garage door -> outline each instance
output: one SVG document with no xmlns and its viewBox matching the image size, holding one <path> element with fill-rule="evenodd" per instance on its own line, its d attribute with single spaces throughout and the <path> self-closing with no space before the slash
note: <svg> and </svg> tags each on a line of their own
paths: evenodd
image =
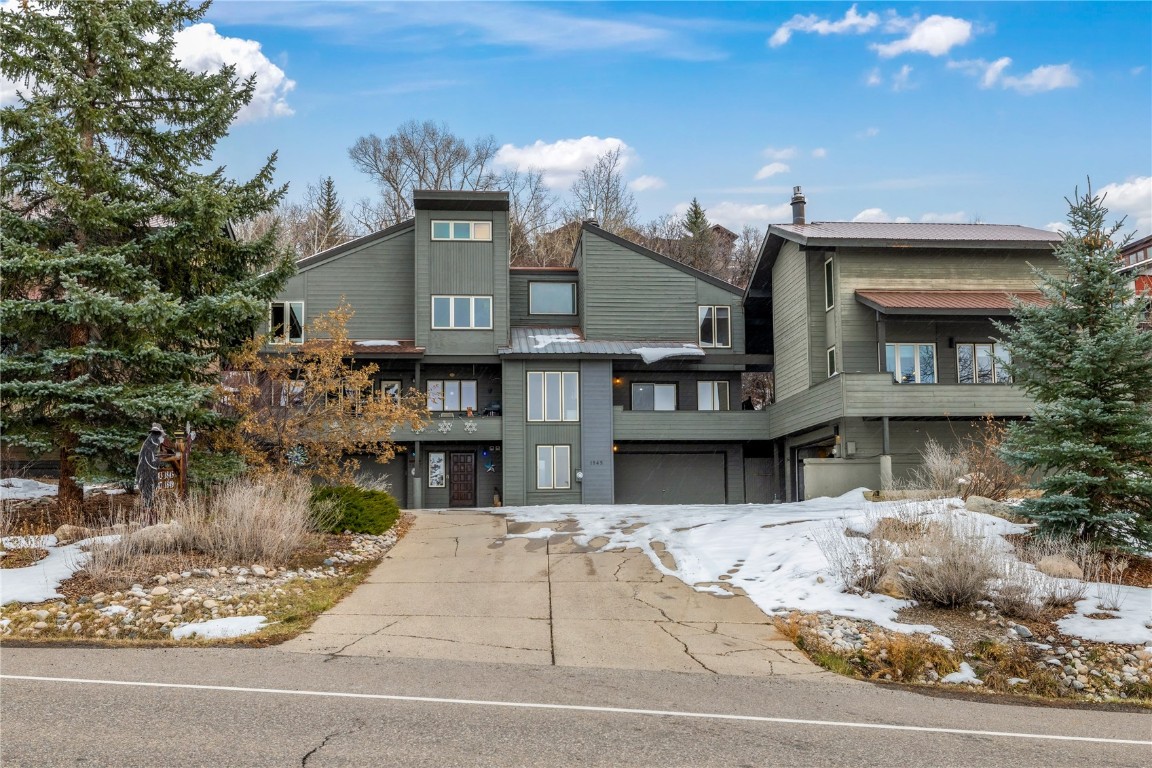
<svg viewBox="0 0 1152 768">
<path fill-rule="evenodd" d="M 677 504 L 726 503 L 725 480 L 725 457 L 723 453 L 619 454 L 615 455 L 615 503 L 658 504 Z"/>
</svg>

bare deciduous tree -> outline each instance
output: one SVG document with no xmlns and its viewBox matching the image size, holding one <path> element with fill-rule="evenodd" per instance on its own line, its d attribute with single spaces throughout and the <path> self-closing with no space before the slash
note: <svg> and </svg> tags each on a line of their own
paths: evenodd
<svg viewBox="0 0 1152 768">
<path fill-rule="evenodd" d="M 728 260 L 726 281 L 742 288 L 746 287 L 751 278 L 763 237 L 762 233 L 757 227 L 750 225 L 745 225 L 736 241 L 732 246 Z"/>
<path fill-rule="evenodd" d="M 509 225 L 510 261 L 513 266 L 558 266 L 566 263 L 568 254 L 561 253 L 554 245 L 557 239 L 547 236 L 560 225 L 558 199 L 544 184 L 542 172 L 534 169 L 524 171 L 514 170 L 505 172 L 500 178 L 498 186 L 509 193 L 510 203 Z"/>
<path fill-rule="evenodd" d="M 354 166 L 374 180 L 380 189 L 381 197 L 378 220 L 386 226 L 411 218 L 413 214 L 412 199 L 414 189 L 488 190 L 495 188 L 498 177 L 489 169 L 498 148 L 492 136 L 482 137 L 470 143 L 450 131 L 446 125 L 427 120 L 422 122 L 411 120 L 404 123 L 392 134 L 382 139 L 374 133 L 358 138 L 348 152 Z"/>
<path fill-rule="evenodd" d="M 635 229 L 637 209 L 634 197 L 623 180 L 622 171 L 624 160 L 622 149 L 618 147 L 600 155 L 591 166 L 580 171 L 578 178 L 573 182 L 570 192 L 572 199 L 566 211 L 566 218 L 570 221 L 580 221 L 592 215 L 603 229 L 618 234 L 627 229 Z"/>
</svg>

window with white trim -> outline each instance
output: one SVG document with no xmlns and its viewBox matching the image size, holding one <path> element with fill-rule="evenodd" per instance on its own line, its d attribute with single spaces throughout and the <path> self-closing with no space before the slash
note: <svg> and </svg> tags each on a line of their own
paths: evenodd
<svg viewBox="0 0 1152 768">
<path fill-rule="evenodd" d="M 698 411 L 730 411 L 729 386 L 729 381 L 697 381 L 698 395 Z"/>
<path fill-rule="evenodd" d="M 288 302 L 271 302 L 269 318 L 270 344 L 295 344 L 303 342 L 304 330 L 304 302 L 292 301 Z"/>
<path fill-rule="evenodd" d="M 554 490 L 569 489 L 571 485 L 571 449 L 569 445 L 537 445 L 537 478 L 536 487 L 540 490 Z"/>
<path fill-rule="evenodd" d="M 398 380 L 379 380 L 376 386 L 376 392 L 381 399 L 388 399 L 395 403 L 399 402 L 401 394 L 402 382 Z"/>
<path fill-rule="evenodd" d="M 936 383 L 936 345 L 932 343 L 888 343 L 886 347 L 886 358 L 887 368 L 897 383 Z"/>
<path fill-rule="evenodd" d="M 632 411 L 677 411 L 677 385 L 673 383 L 632 383 Z"/>
<path fill-rule="evenodd" d="M 836 355 L 836 347 L 832 346 L 826 350 L 827 368 L 827 375 L 829 378 L 838 373 Z"/>
<path fill-rule="evenodd" d="M 699 332 L 699 342 L 701 347 L 716 348 L 726 348 L 731 346 L 731 306 L 698 306 Z"/>
<path fill-rule="evenodd" d="M 281 407 L 300 407 L 304 405 L 305 382 L 301 381 L 290 381 L 280 384 L 279 403 Z"/>
<path fill-rule="evenodd" d="M 1011 361 L 1010 354 L 1003 345 L 991 343 L 956 343 L 958 383 L 971 384 L 1011 383 L 1008 367 Z"/>
<path fill-rule="evenodd" d="M 529 299 L 530 305 L 529 314 L 538 315 L 576 315 L 576 282 L 529 282 Z"/>
<path fill-rule="evenodd" d="M 465 411 L 469 408 L 477 411 L 477 380 L 448 380 L 428 380 L 427 385 L 427 407 L 429 411 L 444 412 L 458 412 Z"/>
<path fill-rule="evenodd" d="M 831 310 L 835 305 L 834 263 L 832 257 L 828 257 L 824 263 L 824 278 L 825 288 L 826 310 Z"/>
<path fill-rule="evenodd" d="M 468 221 L 434 220 L 431 222 L 432 232 L 432 240 L 441 241 L 492 241 L 492 223 L 487 221 Z"/>
<path fill-rule="evenodd" d="M 432 328 L 438 330 L 487 329 L 492 329 L 492 298 L 488 296 L 461 296 L 437 295 L 432 297 Z"/>
<path fill-rule="evenodd" d="M 527 373 L 527 421 L 532 422 L 579 422 L 579 374 L 574 372 L 531 371 Z"/>
</svg>

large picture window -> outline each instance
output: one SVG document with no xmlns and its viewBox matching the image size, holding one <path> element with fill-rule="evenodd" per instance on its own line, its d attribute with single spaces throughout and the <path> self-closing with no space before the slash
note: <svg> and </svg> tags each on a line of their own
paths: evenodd
<svg viewBox="0 0 1152 768">
<path fill-rule="evenodd" d="M 432 220 L 432 240 L 479 241 L 492 241 L 492 222 L 480 221 L 458 221 Z"/>
<path fill-rule="evenodd" d="M 271 344 L 294 344 L 303 342 L 304 330 L 304 302 L 271 302 L 270 307 L 270 318 L 269 323 Z"/>
<path fill-rule="evenodd" d="M 698 411 L 725 411 L 730 410 L 729 391 L 729 381 L 699 381 L 697 385 L 698 393 Z"/>
<path fill-rule="evenodd" d="M 718 347 L 725 348 L 731 346 L 731 306 L 698 306 L 699 330 L 699 342 L 701 347 L 713 348 Z"/>
<path fill-rule="evenodd" d="M 563 421 L 574 422 L 579 421 L 579 374 L 575 372 L 541 372 L 533 371 L 527 373 L 527 420 L 531 422 L 558 422 Z"/>
<path fill-rule="evenodd" d="M 473 380 L 428 380 L 427 385 L 427 406 L 429 411 L 444 412 L 456 412 L 465 411 L 469 408 L 477 411 L 477 382 Z"/>
<path fill-rule="evenodd" d="M 529 313 L 535 315 L 576 315 L 576 284 L 571 282 L 529 282 L 530 305 Z"/>
<path fill-rule="evenodd" d="M 936 348 L 934 343 L 886 343 L 886 355 L 887 369 L 893 376 L 895 381 L 901 383 L 936 383 Z"/>
<path fill-rule="evenodd" d="M 552 490 L 569 489 L 571 485 L 571 476 L 570 445 L 538 445 L 537 450 L 537 489 L 544 490 Z"/>
<path fill-rule="evenodd" d="M 1011 378 L 1008 371 L 1011 356 L 1006 348 L 1001 345 L 992 343 L 958 343 L 956 346 L 957 358 L 958 384 L 971 384 L 1011 383 Z"/>
<path fill-rule="evenodd" d="M 487 296 L 454 296 L 440 295 L 432 297 L 432 328 L 437 330 L 452 329 L 492 329 L 492 298 Z"/>
<path fill-rule="evenodd" d="M 632 383 L 632 411 L 677 411 L 677 385 L 673 383 Z"/>
</svg>

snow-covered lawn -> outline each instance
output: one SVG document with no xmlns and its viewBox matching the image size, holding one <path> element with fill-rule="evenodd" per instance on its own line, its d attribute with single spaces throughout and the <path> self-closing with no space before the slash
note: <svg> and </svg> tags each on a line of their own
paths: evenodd
<svg viewBox="0 0 1152 768">
<path fill-rule="evenodd" d="M 26 500 L 45 497 L 56 496 L 58 491 L 58 486 L 53 483 L 46 483 L 30 479 L 16 478 L 0 478 L 0 500 Z M 102 491 L 106 495 L 116 495 L 125 493 L 125 489 L 114 483 L 104 483 L 106 484 L 84 485 L 83 489 L 85 494 L 98 490 Z"/>
<path fill-rule="evenodd" d="M 700 591 L 727 594 L 726 583 L 741 588 L 767 614 L 783 615 L 795 610 L 811 613 L 824 612 L 870 621 L 887 628 L 908 632 L 934 632 L 934 627 L 899 623 L 896 612 L 914 603 L 884 595 L 848 593 L 816 541 L 832 532 L 869 532 L 880 517 L 914 518 L 927 522 L 941 517 L 964 518 L 993 538 L 998 550 L 1012 551 L 1004 535 L 1025 532 L 1029 528 L 989 515 L 967 511 L 960 499 L 876 503 L 865 500 L 862 488 L 836 498 L 822 498 L 799 503 L 768 505 L 561 505 L 530 507 L 506 507 L 492 510 L 516 522 L 539 523 L 573 521 L 578 529 L 574 540 L 583 545 L 599 537 L 607 540 L 604 549 L 639 548 L 660 572 L 676 577 Z M 1076 603 L 1076 615 L 1064 619 L 1059 626 L 1067 634 L 1102 642 L 1135 644 L 1152 642 L 1152 589 L 1122 587 L 1120 610 L 1109 611 L 1119 617 L 1107 620 L 1087 618 L 1087 614 L 1098 613 L 1096 588 L 1089 584 L 1086 598 Z M 660 546 L 674 559 L 674 567 L 665 566 L 657 552 Z M 554 532 L 549 527 L 524 536 L 544 538 Z"/>
</svg>

